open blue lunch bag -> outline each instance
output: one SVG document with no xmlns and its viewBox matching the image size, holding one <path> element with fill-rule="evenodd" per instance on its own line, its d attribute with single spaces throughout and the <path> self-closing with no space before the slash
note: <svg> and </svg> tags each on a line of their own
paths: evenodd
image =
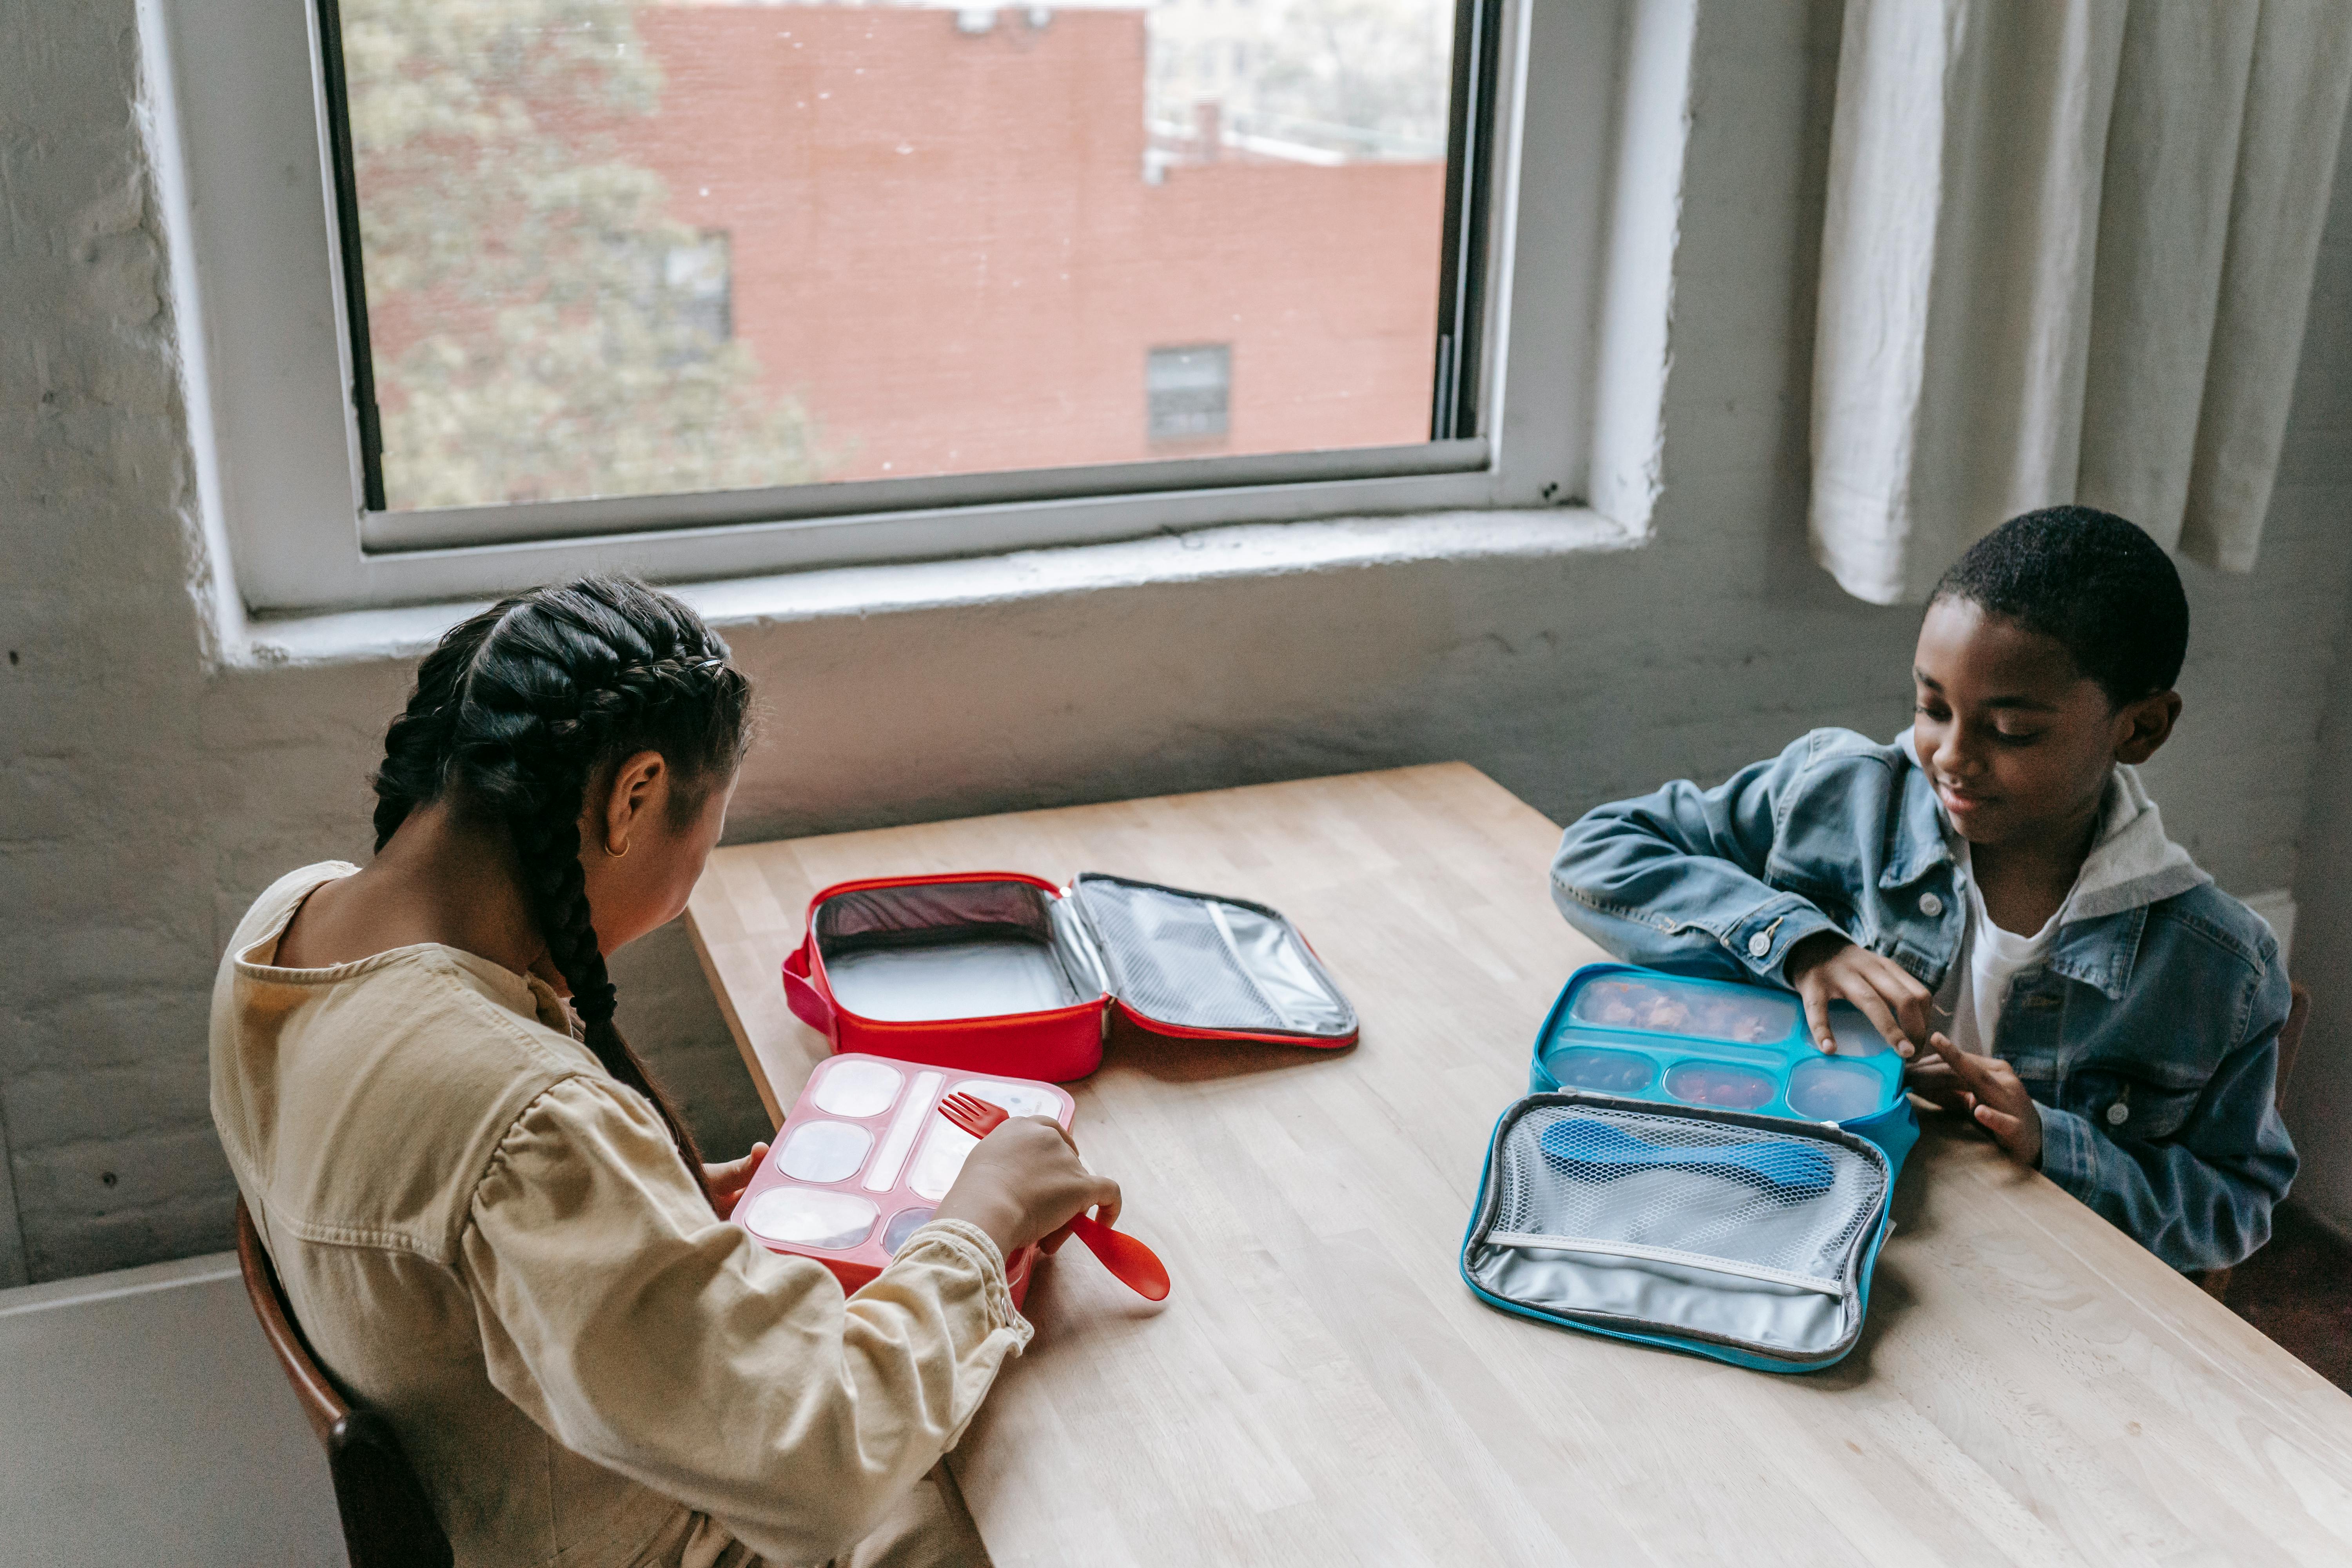
<svg viewBox="0 0 2352 1568">
<path fill-rule="evenodd" d="M 1891 1226 L 1891 1190 L 1919 1127 L 1901 1084 L 1903 1060 L 1853 1007 L 1832 1005 L 1836 1053 L 1825 1054 L 1808 1037 L 1800 1002 L 1788 992 L 1601 963 L 1574 974 L 1545 1020 L 1535 1045 L 1529 1094 L 1508 1108 L 1496 1124 L 1459 1266 L 1466 1284 L 1490 1306 L 1550 1324 L 1695 1352 L 1755 1370 L 1802 1373 L 1832 1365 L 1852 1351 L 1864 1320 L 1872 1269 Z"/>
</svg>

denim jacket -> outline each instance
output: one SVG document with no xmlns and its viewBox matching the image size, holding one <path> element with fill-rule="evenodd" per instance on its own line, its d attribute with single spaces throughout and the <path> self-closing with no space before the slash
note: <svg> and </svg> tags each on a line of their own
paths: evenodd
<svg viewBox="0 0 2352 1568">
<path fill-rule="evenodd" d="M 2278 1036 L 2290 1006 L 2290 984 L 2269 927 L 2169 845 L 2131 769 L 2117 767 L 2093 861 L 2109 871 L 2095 888 L 2090 865 L 2064 909 L 2047 963 L 2019 973 L 2003 1005 L 1994 1041 L 2042 1110 L 2042 1172 L 2179 1270 L 2228 1267 L 2262 1245 L 2298 1164 L 2273 1103 Z M 1905 738 L 1888 746 L 1843 730 L 1819 730 L 1708 791 L 1677 781 L 1649 795 L 1596 808 L 1568 828 L 1551 872 L 1555 900 L 1571 923 L 1625 962 L 1786 986 L 1786 955 L 1803 938 L 1832 928 L 1901 965 L 1933 991 L 1942 986 L 1966 934 L 1965 881 L 1931 787 Z"/>
</svg>

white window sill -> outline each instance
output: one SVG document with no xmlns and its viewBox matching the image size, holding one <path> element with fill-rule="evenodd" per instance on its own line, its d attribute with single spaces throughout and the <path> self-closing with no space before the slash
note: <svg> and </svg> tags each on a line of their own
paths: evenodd
<svg viewBox="0 0 2352 1568">
<path fill-rule="evenodd" d="M 718 627 L 974 606 L 1110 589 L 1448 561 L 1549 557 L 1633 548 L 1646 535 L 1585 509 L 1454 511 L 1407 516 L 1224 526 L 1141 540 L 1025 551 L 976 558 L 837 568 L 677 585 L 671 588 Z M 415 658 L 486 600 L 247 621 L 239 635 L 223 638 L 224 661 L 236 668 L 280 667 Z"/>
</svg>

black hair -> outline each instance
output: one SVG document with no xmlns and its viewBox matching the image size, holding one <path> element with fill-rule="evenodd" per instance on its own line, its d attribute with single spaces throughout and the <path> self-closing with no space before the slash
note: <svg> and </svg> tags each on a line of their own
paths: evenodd
<svg viewBox="0 0 2352 1568">
<path fill-rule="evenodd" d="M 422 662 L 405 710 L 387 729 L 384 761 L 374 775 L 376 848 L 380 853 L 413 809 L 445 796 L 470 819 L 504 826 L 514 844 L 527 902 L 556 968 L 566 981 L 589 1047 L 610 1074 L 651 1102 L 699 1187 L 702 1158 L 689 1128 L 614 1024 L 616 995 L 596 938 L 581 863 L 579 822 L 589 788 L 616 762 L 647 749 L 660 753 L 673 773 L 672 816 L 689 821 L 709 788 L 732 774 L 750 736 L 749 683 L 728 661 L 728 647 L 676 598 L 625 578 L 592 577 L 514 596 L 457 625 Z"/>
<path fill-rule="evenodd" d="M 2138 527 L 2117 515 L 2069 504 L 2016 516 L 1977 542 L 1942 576 L 1929 602 L 1957 597 L 2061 643 L 2083 675 L 2099 684 L 2113 708 L 2173 688 L 2184 660 L 2189 633 L 2189 607 L 2179 573 L 2165 550 Z"/>
</svg>

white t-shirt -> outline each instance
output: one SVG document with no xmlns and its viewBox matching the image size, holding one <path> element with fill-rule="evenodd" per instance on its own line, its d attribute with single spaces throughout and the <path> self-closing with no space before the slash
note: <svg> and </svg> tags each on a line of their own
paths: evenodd
<svg viewBox="0 0 2352 1568">
<path fill-rule="evenodd" d="M 1965 1052 L 1992 1055 L 2001 1010 L 2016 975 L 2043 960 L 2054 941 L 2064 905 L 2032 936 L 2021 936 L 2000 928 L 1989 915 L 1963 842 L 1959 848 L 1961 878 L 1969 915 L 1961 948 L 1937 999 L 1937 1008 L 1950 1011 L 1942 1031 Z"/>
</svg>

